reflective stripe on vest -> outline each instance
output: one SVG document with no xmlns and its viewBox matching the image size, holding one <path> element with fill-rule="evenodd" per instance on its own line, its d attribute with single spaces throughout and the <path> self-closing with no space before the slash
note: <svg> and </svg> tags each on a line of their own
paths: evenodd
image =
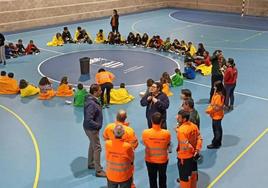
<svg viewBox="0 0 268 188">
<path fill-rule="evenodd" d="M 120 172 L 124 172 L 129 170 L 130 169 L 132 164 L 129 162 L 119 162 L 107 161 L 107 168 L 112 171 Z"/>
<path fill-rule="evenodd" d="M 152 147 L 148 147 L 147 146 L 146 151 L 149 156 L 166 156 L 167 154 L 167 149 L 165 148 Z"/>
</svg>

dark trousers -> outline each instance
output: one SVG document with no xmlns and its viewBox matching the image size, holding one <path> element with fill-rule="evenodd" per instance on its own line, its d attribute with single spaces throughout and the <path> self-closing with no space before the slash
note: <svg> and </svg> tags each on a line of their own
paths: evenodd
<svg viewBox="0 0 268 188">
<path fill-rule="evenodd" d="M 118 25 L 116 26 L 112 26 L 112 32 L 118 32 Z"/>
<path fill-rule="evenodd" d="M 227 106 L 229 106 L 229 102 L 230 102 L 230 106 L 233 106 L 234 102 L 234 92 L 236 85 L 237 84 L 226 84 L 225 87 L 226 93 L 225 102 L 225 106 L 229 107 Z"/>
<path fill-rule="evenodd" d="M 104 99 L 105 89 L 106 91 L 107 100 L 106 101 L 109 106 L 110 102 L 110 92 L 113 87 L 113 84 L 108 82 L 100 85 L 101 87 L 102 92 L 101 97 L 101 104 L 104 105 Z"/>
<path fill-rule="evenodd" d="M 210 96 L 210 100 L 209 100 L 210 102 L 214 93 L 214 83 L 217 81 L 223 81 L 223 75 L 221 74 L 219 75 L 212 75 L 211 78 L 211 87 Z"/>
<path fill-rule="evenodd" d="M 146 162 L 146 164 L 148 172 L 150 187 L 151 188 L 158 188 L 157 181 L 157 176 L 159 173 L 159 188 L 167 188 L 166 180 L 167 180 L 166 172 L 168 161 L 167 162 L 162 164 L 152 163 Z"/>
<path fill-rule="evenodd" d="M 132 182 L 132 178 L 130 178 L 130 179 L 124 182 L 117 182 L 109 181 L 111 180 L 107 179 L 107 185 L 108 183 L 107 187 L 110 188 L 131 188 Z"/>
<path fill-rule="evenodd" d="M 212 139 L 212 144 L 215 146 L 221 146 L 222 138 L 223 131 L 222 130 L 221 121 L 223 120 L 219 119 L 221 120 L 213 120 L 212 118 L 212 125 L 214 136 L 213 141 Z"/>
</svg>

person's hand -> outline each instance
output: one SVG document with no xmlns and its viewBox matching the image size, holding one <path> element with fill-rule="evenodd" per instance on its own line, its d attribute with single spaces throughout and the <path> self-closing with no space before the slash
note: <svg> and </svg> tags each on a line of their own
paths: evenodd
<svg viewBox="0 0 268 188">
<path fill-rule="evenodd" d="M 147 99 L 147 101 L 151 101 L 152 100 L 152 96 L 148 96 Z"/>
<path fill-rule="evenodd" d="M 152 99 L 153 103 L 155 103 L 159 100 L 157 98 L 153 97 Z"/>
</svg>

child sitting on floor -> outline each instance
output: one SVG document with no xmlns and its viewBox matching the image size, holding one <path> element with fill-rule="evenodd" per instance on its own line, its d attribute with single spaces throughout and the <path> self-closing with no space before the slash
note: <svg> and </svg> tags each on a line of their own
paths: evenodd
<svg viewBox="0 0 268 188">
<path fill-rule="evenodd" d="M 79 89 L 75 92 L 74 97 L 74 101 L 73 105 L 77 107 L 82 107 L 84 106 L 85 98 L 88 94 L 88 93 L 84 87 L 83 89 L 83 84 L 79 83 L 77 87 Z"/>
<path fill-rule="evenodd" d="M 131 95 L 130 95 L 125 87 L 125 83 L 121 83 L 119 89 L 111 89 L 110 98 L 110 104 L 124 104 L 129 102 L 133 100 L 135 98 Z"/>
<path fill-rule="evenodd" d="M 30 40 L 28 45 L 27 46 L 25 52 L 26 50 L 26 54 L 36 54 L 40 53 L 40 51 L 34 43 L 33 40 Z"/>
<path fill-rule="evenodd" d="M 172 80 L 171 84 L 172 82 L 171 86 L 173 87 L 177 87 L 183 85 L 183 76 L 180 70 L 181 69 L 176 68 L 175 71 L 175 75 L 173 75 L 171 79 Z"/>
<path fill-rule="evenodd" d="M 61 97 L 69 97 L 73 96 L 73 92 L 72 87 L 71 85 L 68 85 L 68 79 L 65 75 L 61 80 L 61 82 L 57 90 L 56 96 Z"/>
<path fill-rule="evenodd" d="M 28 83 L 26 80 L 22 79 L 21 79 L 19 83 L 20 92 L 20 96 L 22 97 L 26 97 L 35 95 L 39 93 L 40 91 L 41 90 L 37 87 L 33 85 Z"/>
<path fill-rule="evenodd" d="M 191 62 L 187 62 L 186 65 L 186 67 L 184 69 L 184 73 L 183 74 L 184 78 L 189 79 L 194 79 L 196 75 L 195 70 L 195 68 L 193 67 Z"/>
<path fill-rule="evenodd" d="M 8 73 L 8 75 L 7 77 L 5 71 L 3 71 L 1 72 L 0 85 L 0 94 L 17 94 L 19 91 L 19 89 L 18 85 L 17 80 L 14 79 L 14 73 Z"/>
<path fill-rule="evenodd" d="M 48 100 L 55 96 L 55 91 L 53 90 L 52 85 L 48 78 L 46 77 L 42 77 L 39 82 L 39 85 L 40 91 L 38 99 L 41 100 Z"/>
<path fill-rule="evenodd" d="M 26 50 L 22 42 L 22 39 L 19 39 L 17 44 L 16 45 L 18 51 L 18 55 L 20 56 L 25 55 L 25 50 Z"/>
<path fill-rule="evenodd" d="M 48 46 L 63 46 L 64 42 L 62 38 L 62 37 L 61 33 L 55 33 L 57 34 L 53 37 L 52 41 L 48 42 L 47 45 Z"/>
</svg>

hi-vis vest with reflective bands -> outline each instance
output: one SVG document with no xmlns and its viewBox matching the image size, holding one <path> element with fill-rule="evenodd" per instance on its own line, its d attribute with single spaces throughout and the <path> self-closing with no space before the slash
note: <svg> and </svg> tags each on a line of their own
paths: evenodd
<svg viewBox="0 0 268 188">
<path fill-rule="evenodd" d="M 97 84 L 112 83 L 112 81 L 113 81 L 115 77 L 111 72 L 105 71 L 103 72 L 101 72 L 97 73 L 95 77 Z"/>
<path fill-rule="evenodd" d="M 115 140 L 110 140 L 106 141 L 106 173 L 107 177 L 110 181 L 119 182 L 123 182 L 129 180 L 133 175 L 134 168 L 133 167 L 134 156 L 134 152 L 131 145 L 130 144 L 119 139 L 113 139 Z"/>
<path fill-rule="evenodd" d="M 195 152 L 200 152 L 200 151 L 202 147 L 202 139 L 199 131 L 197 126 L 191 122 L 189 121 L 188 121 L 184 123 L 177 128 L 177 137 L 178 141 L 177 156 L 179 159 L 186 159 L 191 158 L 193 157 Z"/>
<path fill-rule="evenodd" d="M 168 159 L 168 149 L 170 142 L 171 137 L 169 131 L 167 130 L 161 129 L 160 126 L 154 125 L 153 125 L 151 129 L 147 129 L 143 131 L 142 138 L 144 144 L 146 148 L 145 151 L 145 161 L 152 163 L 157 163 L 159 164 L 166 163 Z"/>
<path fill-rule="evenodd" d="M 104 140 L 111 140 L 115 139 L 115 137 L 113 131 L 116 125 L 116 124 L 120 124 L 124 126 L 125 133 L 122 137 L 122 140 L 131 144 L 134 150 L 135 149 L 136 149 L 138 145 L 138 140 L 133 129 L 134 128 L 128 127 L 128 123 L 116 122 L 115 123 L 111 123 L 107 125 L 103 133 L 103 136 Z"/>
</svg>

